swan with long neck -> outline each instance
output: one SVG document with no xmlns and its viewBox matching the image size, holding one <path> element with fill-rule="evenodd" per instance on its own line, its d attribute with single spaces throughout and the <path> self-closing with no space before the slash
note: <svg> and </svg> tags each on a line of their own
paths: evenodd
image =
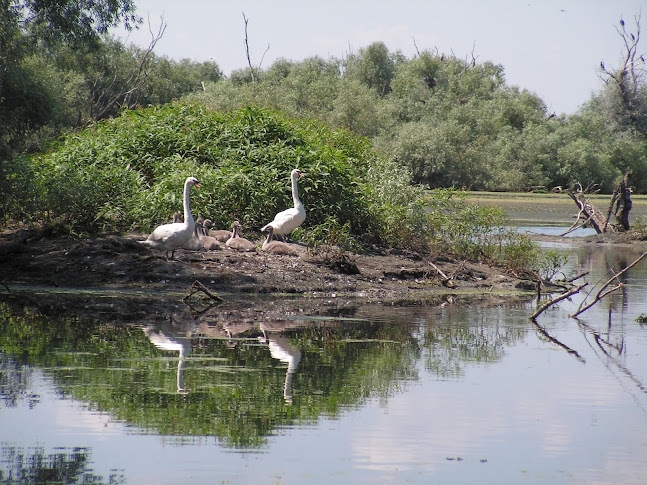
<svg viewBox="0 0 647 485">
<path fill-rule="evenodd" d="M 291 232 L 302 224 L 306 218 L 306 212 L 304 207 L 299 198 L 298 191 L 298 178 L 305 176 L 298 168 L 291 171 L 291 184 L 294 207 L 285 210 L 276 214 L 273 221 L 264 226 L 261 231 L 265 232 L 271 226 L 275 235 L 284 236 L 289 236 Z"/>
<path fill-rule="evenodd" d="M 240 237 L 239 232 L 241 226 L 239 222 L 235 221 L 232 225 L 232 231 L 233 229 L 232 237 L 225 243 L 228 248 L 241 251 L 247 251 L 249 252 L 256 251 L 256 245 L 252 242 L 247 239 Z"/>
<path fill-rule="evenodd" d="M 268 235 L 266 239 L 262 245 L 262 251 L 272 254 L 295 256 L 299 256 L 297 252 L 291 245 L 278 241 L 272 241 L 273 235 L 273 229 L 271 225 L 267 229 Z"/>
<path fill-rule="evenodd" d="M 183 249 L 195 250 L 199 250 L 203 249 L 203 244 L 200 238 L 199 233 L 199 224 L 197 220 L 194 229 L 194 233 L 187 243 L 182 246 Z M 181 222 L 180 217 L 178 213 L 174 213 L 173 218 L 173 223 Z"/>
<path fill-rule="evenodd" d="M 191 213 L 189 195 L 191 185 L 200 188 L 198 180 L 193 177 L 188 177 L 184 184 L 184 197 L 183 201 L 184 217 L 184 222 L 176 222 L 159 226 L 150 234 L 146 240 L 140 241 L 140 243 L 152 248 L 165 251 L 167 260 L 169 251 L 171 252 L 171 259 L 173 259 L 175 250 L 186 245 L 195 233 L 195 222 Z"/>
</svg>

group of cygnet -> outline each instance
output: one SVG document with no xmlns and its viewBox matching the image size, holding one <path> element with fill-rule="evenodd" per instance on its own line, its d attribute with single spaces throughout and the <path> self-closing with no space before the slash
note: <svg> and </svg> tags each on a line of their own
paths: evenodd
<svg viewBox="0 0 647 485">
<path fill-rule="evenodd" d="M 211 231 L 212 223 L 210 219 L 199 218 L 196 223 L 191 215 L 189 194 L 191 185 L 200 188 L 199 182 L 193 177 L 188 177 L 184 184 L 184 196 L 183 200 L 184 222 L 179 222 L 179 215 L 175 214 L 173 223 L 166 224 L 159 226 L 150 234 L 146 240 L 140 241 L 143 245 L 159 250 L 165 251 L 166 259 L 173 258 L 176 249 L 182 248 L 196 250 L 204 249 L 209 250 L 218 249 L 224 246 L 232 250 L 245 251 L 256 251 L 256 244 L 244 238 L 240 234 L 242 227 L 237 220 L 231 226 L 232 231 L 222 230 Z M 298 178 L 304 176 L 298 168 L 291 171 L 291 183 L 294 206 L 278 213 L 271 222 L 265 225 L 260 231 L 269 233 L 261 247 L 262 251 L 269 253 L 296 256 L 297 252 L 292 245 L 273 240 L 273 235 L 287 236 L 304 222 L 306 217 L 305 209 L 298 196 Z"/>
</svg>

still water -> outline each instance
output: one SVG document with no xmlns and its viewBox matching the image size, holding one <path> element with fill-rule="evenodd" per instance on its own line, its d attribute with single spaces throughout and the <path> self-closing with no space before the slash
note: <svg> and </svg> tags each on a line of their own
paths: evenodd
<svg viewBox="0 0 647 485">
<path fill-rule="evenodd" d="M 440 306 L 387 307 L 343 301 L 316 315 L 294 314 L 278 320 L 240 323 L 209 311 L 199 315 L 187 307 L 155 324 L 106 325 L 76 316 L 42 318 L 3 309 L 0 332 L 0 483 L 256 484 L 491 483 L 647 483 L 647 326 L 635 320 L 647 311 L 647 259 L 624 276 L 624 289 L 613 293 L 576 319 L 569 317 L 586 297 L 589 301 L 612 269 L 618 271 L 642 254 L 640 250 L 625 247 L 561 245 L 570 254 L 564 273 L 568 276 L 588 271 L 589 288 L 539 315 L 536 326 L 529 319 L 537 304 L 532 298 L 502 304 L 446 302 Z"/>
</svg>

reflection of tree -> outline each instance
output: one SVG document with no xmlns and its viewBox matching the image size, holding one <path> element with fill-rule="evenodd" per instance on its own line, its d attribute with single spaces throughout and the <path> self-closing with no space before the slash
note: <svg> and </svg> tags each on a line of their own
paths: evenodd
<svg viewBox="0 0 647 485">
<path fill-rule="evenodd" d="M 27 452 L 21 448 L 2 446 L 2 460 L 0 464 L 0 483 L 23 484 L 62 483 L 66 484 L 97 483 L 108 483 L 103 477 L 94 474 L 89 467 L 90 461 L 90 456 L 86 449 L 75 449 L 68 453 L 61 452 L 46 454 L 42 448 L 31 449 Z M 124 476 L 111 475 L 109 482 L 112 484 L 127 483 Z"/>
<path fill-rule="evenodd" d="M 20 346 L 31 365 L 44 367 L 62 393 L 86 403 L 95 411 L 110 413 L 112 417 L 148 432 L 164 435 L 213 436 L 230 447 L 258 447 L 280 427 L 315 421 L 322 415 L 335 416 L 375 398 L 387 399 L 418 378 L 418 362 L 424 351 L 437 359 L 437 369 L 460 368 L 463 359 L 489 361 L 499 358 L 506 343 L 515 339 L 526 330 L 500 328 L 472 322 L 466 325 L 437 327 L 421 318 L 412 324 L 412 310 L 388 313 L 380 306 L 375 322 L 362 306 L 358 309 L 347 308 L 338 316 L 241 323 L 220 309 L 216 315 L 202 314 L 198 322 L 187 308 L 181 308 L 155 325 L 137 326 L 97 324 L 74 316 L 56 319 L 29 317 L 27 328 L 23 316 L 11 315 L 6 326 L 0 326 L 0 346 L 20 333 Z M 176 393 L 176 369 L 169 367 L 169 349 L 182 356 L 179 375 L 190 370 L 191 394 Z M 259 342 L 264 330 L 267 338 L 266 345 Z M 72 331 L 75 324 L 84 331 Z M 276 358 L 288 365 L 277 365 Z M 185 389 L 180 378 L 179 389 Z"/>
<path fill-rule="evenodd" d="M 30 408 L 33 408 L 39 401 L 41 397 L 28 392 L 31 374 L 31 368 L 27 365 L 22 365 L 16 360 L 12 358 L 4 351 L 0 351 L 0 400 L 8 407 L 16 407 L 18 403 L 21 399 L 28 399 Z"/>
<path fill-rule="evenodd" d="M 258 338 L 262 333 L 259 326 L 229 324 L 226 332 L 220 322 L 211 327 L 205 318 L 194 331 L 194 321 L 187 309 L 173 315 L 173 325 L 168 317 L 158 325 L 149 328 L 149 335 L 168 342 L 190 336 L 193 344 L 186 364 L 191 373 L 191 394 L 175 393 L 176 373 L 173 368 L 173 385 L 169 381 L 169 376 L 168 351 L 154 345 L 138 326 L 94 324 L 74 316 L 58 319 L 29 317 L 29 331 L 21 336 L 20 346 L 31 365 L 46 367 L 45 374 L 51 377 L 62 393 L 86 403 L 95 411 L 110 413 L 113 418 L 150 432 L 166 435 L 214 436 L 230 447 L 259 447 L 277 428 L 318 419 L 321 414 L 336 415 L 347 409 L 361 405 L 373 396 L 386 397 L 397 391 L 406 379 L 415 378 L 415 340 L 406 326 L 385 324 L 328 322 L 324 323 L 287 320 L 281 323 L 285 331 L 274 325 L 268 334 L 281 333 L 283 346 L 301 350 L 297 378 L 300 399 L 294 398 L 291 406 L 285 406 L 285 398 L 290 398 L 290 385 L 286 390 L 286 368 L 275 363 L 267 345 L 259 345 Z M 21 316 L 11 315 L 8 325 L 0 326 L 0 346 L 26 326 Z M 74 323 L 85 328 L 84 334 L 70 332 Z M 42 351 L 33 342 L 48 342 Z"/>
<path fill-rule="evenodd" d="M 497 362 L 504 354 L 505 348 L 523 339 L 527 332 L 527 328 L 513 325 L 505 325 L 505 315 L 511 310 L 512 306 L 507 306 L 505 312 L 501 314 L 500 319 L 496 319 L 496 309 L 488 308 L 469 309 L 460 307 L 446 309 L 442 324 L 429 321 L 424 328 L 423 340 L 426 351 L 425 366 L 438 376 L 447 377 L 461 375 L 464 362 Z"/>
</svg>

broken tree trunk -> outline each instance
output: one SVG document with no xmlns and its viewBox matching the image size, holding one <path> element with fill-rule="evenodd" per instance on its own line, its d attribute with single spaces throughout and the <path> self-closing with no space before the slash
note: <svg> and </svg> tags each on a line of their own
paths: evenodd
<svg viewBox="0 0 647 485">
<path fill-rule="evenodd" d="M 608 224 L 608 218 L 591 203 L 586 198 L 584 193 L 581 189 L 576 192 L 569 188 L 566 192 L 573 199 L 580 209 L 578 216 L 582 215 L 588 223 L 595 229 L 597 233 L 610 232 L 615 232 L 615 227 Z"/>
<path fill-rule="evenodd" d="M 626 231 L 630 229 L 629 218 L 629 213 L 632 207 L 630 183 L 630 180 L 632 172 L 628 171 L 624 176 L 621 182 L 616 187 L 614 191 L 614 198 L 617 198 L 615 212 L 616 220 L 618 224 L 618 229 Z"/>
<path fill-rule="evenodd" d="M 554 192 L 566 192 L 573 200 L 577 205 L 579 209 L 576 220 L 569 230 L 564 233 L 564 235 L 579 227 L 589 223 L 595 229 L 598 234 L 605 233 L 623 231 L 629 230 L 629 213 L 632 207 L 630 183 L 632 172 L 627 171 L 620 182 L 615 186 L 606 216 L 589 201 L 586 196 L 588 189 L 584 190 L 580 184 L 577 184 L 576 188 L 570 187 L 565 190 L 560 187 L 553 189 Z M 611 214 L 615 215 L 616 223 L 610 224 Z M 578 224 L 581 219 L 585 220 L 578 227 Z"/>
</svg>

